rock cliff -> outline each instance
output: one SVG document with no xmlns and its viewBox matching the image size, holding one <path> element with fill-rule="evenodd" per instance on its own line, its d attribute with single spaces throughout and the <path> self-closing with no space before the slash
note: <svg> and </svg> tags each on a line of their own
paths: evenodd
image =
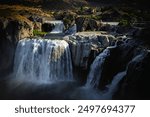
<svg viewBox="0 0 150 117">
<path fill-rule="evenodd" d="M 69 43 L 72 57 L 72 60 L 74 68 L 75 71 L 74 71 L 77 76 L 74 77 L 78 77 L 81 81 L 83 78 L 83 82 L 85 79 L 86 81 L 87 75 L 89 71 L 90 66 L 97 55 L 104 49 L 110 45 L 111 45 L 112 42 L 115 41 L 115 37 L 114 37 L 111 35 L 104 35 L 99 32 L 82 32 L 78 33 L 74 34 L 76 35 L 72 35 L 64 37 L 65 40 Z"/>
<path fill-rule="evenodd" d="M 0 57 L 1 55 L 0 60 L 0 77 L 1 75 L 5 75 L 7 74 L 11 71 L 13 63 L 14 54 L 15 52 L 15 48 L 17 41 L 23 38 L 32 36 L 33 34 L 33 28 L 32 23 L 23 21 L 16 20 L 14 19 L 10 19 L 0 18 Z"/>
</svg>

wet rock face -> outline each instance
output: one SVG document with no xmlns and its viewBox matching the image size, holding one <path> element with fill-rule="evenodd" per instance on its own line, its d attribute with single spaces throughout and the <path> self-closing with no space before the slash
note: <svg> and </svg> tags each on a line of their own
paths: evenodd
<svg viewBox="0 0 150 117">
<path fill-rule="evenodd" d="M 129 44 L 124 42 L 125 43 L 119 43 L 121 44 L 116 43 L 116 47 L 108 48 L 110 52 L 109 56 L 106 57 L 104 62 L 103 65 L 100 77 L 100 79 L 99 83 L 98 88 L 102 90 L 106 88 L 105 86 L 111 83 L 111 82 L 116 74 L 120 72 L 125 70 L 128 63 L 132 58 L 134 54 L 134 48 L 137 46 L 133 44 Z"/>
<path fill-rule="evenodd" d="M 150 51 L 142 48 L 143 47 L 139 47 L 140 44 L 136 40 L 130 39 L 122 41 L 117 41 L 115 45 L 116 46 L 109 47 L 103 51 L 103 52 L 98 55 L 91 66 L 90 75 L 89 73 L 87 84 L 93 87 L 94 88 L 105 91 L 109 90 L 109 86 L 115 81 L 115 78 L 121 78 L 121 80 L 117 83 L 119 83 L 118 87 L 113 96 L 113 99 L 148 99 L 150 98 L 149 93 L 148 94 L 150 88 L 149 81 L 150 76 L 149 72 L 150 68 Z M 120 73 L 124 73 L 124 75 L 119 76 Z"/>
<path fill-rule="evenodd" d="M 149 87 L 150 89 L 149 80 L 150 76 L 149 72 L 150 66 L 150 53 L 147 51 L 140 51 L 129 63 L 127 69 L 127 73 L 123 80 L 120 84 L 120 86 L 118 91 L 115 96 L 114 94 L 114 99 L 145 99 L 149 99 L 150 97 L 148 91 Z"/>
<path fill-rule="evenodd" d="M 19 39 L 32 36 L 33 30 L 32 25 L 28 24 L 25 22 L 20 22 L 16 20 L 2 19 L 0 19 L 0 57 L 1 55 L 0 60 L 0 76 L 3 75 L 8 74 L 13 64 L 13 61 L 15 49 L 16 44 Z"/>
<path fill-rule="evenodd" d="M 89 82 L 92 86 L 93 87 L 102 90 L 106 90 L 104 89 L 108 87 L 106 86 L 112 83 L 112 81 L 117 74 L 123 72 L 121 71 L 126 71 L 126 67 L 128 63 L 134 56 L 134 52 L 137 45 L 137 44 L 134 40 L 130 39 L 128 40 L 120 41 L 116 41 L 115 45 L 113 46 L 108 47 L 101 53 L 97 56 L 93 63 L 91 67 L 91 70 L 89 75 L 88 78 L 90 82 Z"/>
<path fill-rule="evenodd" d="M 123 43 L 117 42 L 116 45 L 118 46 L 114 47 L 108 48 L 110 53 L 109 52 L 109 56 L 106 56 L 103 64 L 101 68 L 100 76 L 99 80 L 98 89 L 103 90 L 105 90 L 106 89 L 108 84 L 111 84 L 112 81 L 117 74 L 123 71 L 126 71 L 126 75 L 123 78 L 119 84 L 119 86 L 118 91 L 114 94 L 113 99 L 149 99 L 150 97 L 148 93 L 148 89 L 150 88 L 149 81 L 150 73 L 149 75 L 150 63 L 150 55 L 149 50 L 146 50 L 138 47 L 139 44 L 137 42 L 130 40 L 128 40 Z"/>
<path fill-rule="evenodd" d="M 72 54 L 73 62 L 75 66 L 83 67 L 83 68 L 87 69 L 88 64 L 88 60 L 92 51 L 95 51 L 95 54 L 97 51 L 97 54 L 101 50 L 109 46 L 110 45 L 110 41 L 109 38 L 111 38 L 111 35 L 103 35 L 99 33 L 100 34 L 96 34 L 96 33 L 93 35 L 89 33 L 89 36 L 87 32 L 83 33 L 85 32 L 81 33 L 77 33 L 76 35 L 72 36 L 68 36 L 68 38 L 66 38 L 66 40 L 70 45 L 71 50 Z"/>
<path fill-rule="evenodd" d="M 110 35 L 103 35 L 99 33 L 97 35 L 96 33 L 94 34 L 90 32 L 91 33 L 83 32 L 81 33 L 77 33 L 76 35 L 65 37 L 65 40 L 69 43 L 72 57 L 73 67 L 74 65 L 74 70 L 77 70 L 75 74 L 79 74 L 77 73 L 81 74 L 76 77 L 80 78 L 79 77 L 86 79 L 90 66 L 98 54 L 99 53 L 105 48 L 110 45 L 110 41 L 109 38 L 113 37 Z M 86 74 L 84 77 L 83 74 Z"/>
</svg>

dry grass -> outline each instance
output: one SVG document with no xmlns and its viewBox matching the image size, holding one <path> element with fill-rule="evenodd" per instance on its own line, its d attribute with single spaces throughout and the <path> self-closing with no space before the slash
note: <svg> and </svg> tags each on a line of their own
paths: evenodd
<svg viewBox="0 0 150 117">
<path fill-rule="evenodd" d="M 14 15 L 20 15 L 24 16 L 31 15 L 43 16 L 52 17 L 51 15 L 45 12 L 39 8 L 27 7 L 28 6 L 16 5 L 0 5 L 0 17 L 14 17 Z"/>
</svg>

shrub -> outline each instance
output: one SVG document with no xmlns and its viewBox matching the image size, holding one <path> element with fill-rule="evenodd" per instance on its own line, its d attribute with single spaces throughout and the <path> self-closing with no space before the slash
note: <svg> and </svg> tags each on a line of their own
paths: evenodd
<svg viewBox="0 0 150 117">
<path fill-rule="evenodd" d="M 39 31 L 37 30 L 33 30 L 34 37 L 35 36 L 41 36 L 42 37 L 46 34 L 48 33 L 46 32 Z"/>
</svg>

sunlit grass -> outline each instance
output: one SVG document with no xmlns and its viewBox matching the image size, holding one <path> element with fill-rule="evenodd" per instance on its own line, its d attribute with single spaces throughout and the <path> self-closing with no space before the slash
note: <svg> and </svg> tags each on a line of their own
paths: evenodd
<svg viewBox="0 0 150 117">
<path fill-rule="evenodd" d="M 37 30 L 33 30 L 33 35 L 36 36 L 41 36 L 42 37 L 48 33 L 46 32 L 39 31 Z"/>
</svg>

